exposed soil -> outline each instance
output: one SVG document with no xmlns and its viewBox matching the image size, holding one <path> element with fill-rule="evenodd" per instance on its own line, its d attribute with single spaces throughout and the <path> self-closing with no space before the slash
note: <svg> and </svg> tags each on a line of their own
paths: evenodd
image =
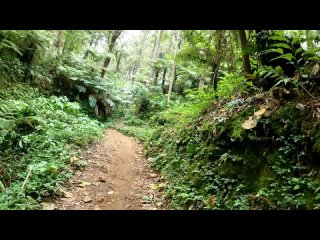
<svg viewBox="0 0 320 240">
<path fill-rule="evenodd" d="M 162 205 L 161 194 L 161 184 L 159 175 L 155 173 L 151 170 L 147 161 L 142 154 L 142 146 L 133 138 L 126 136 L 119 132 L 113 129 L 106 129 L 104 138 L 101 143 L 94 144 L 90 149 L 83 153 L 80 161 L 84 162 L 87 166 L 81 171 L 75 171 L 74 177 L 63 187 L 62 192 L 63 196 L 53 201 L 43 203 L 43 209 L 76 210 L 84 209 L 89 210 L 140 210 L 144 209 L 149 210 L 153 210 L 160 209 Z"/>
</svg>

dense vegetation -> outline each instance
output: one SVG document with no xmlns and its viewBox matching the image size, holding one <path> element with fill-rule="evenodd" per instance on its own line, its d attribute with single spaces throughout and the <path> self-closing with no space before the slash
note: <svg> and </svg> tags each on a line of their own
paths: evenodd
<svg viewBox="0 0 320 240">
<path fill-rule="evenodd" d="M 320 101 L 319 90 L 320 68 L 319 32 L 308 30 L 286 31 L 256 30 L 244 31 L 214 30 L 152 31 L 125 31 L 121 30 L 89 31 L 0 31 L 0 209 L 37 209 L 44 198 L 59 193 L 59 186 L 72 175 L 72 168 L 84 167 L 78 157 L 81 150 L 102 136 L 104 127 L 111 126 L 144 142 L 145 152 L 153 168 L 161 173 L 163 179 L 157 188 L 164 193 L 168 207 L 176 209 L 320 209 L 320 172 L 318 160 L 320 156 Z"/>
</svg>

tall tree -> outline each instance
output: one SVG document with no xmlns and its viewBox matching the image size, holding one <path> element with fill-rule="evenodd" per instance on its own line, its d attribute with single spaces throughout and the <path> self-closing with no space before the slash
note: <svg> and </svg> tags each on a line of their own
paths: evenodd
<svg viewBox="0 0 320 240">
<path fill-rule="evenodd" d="M 168 104 L 170 101 L 171 95 L 173 83 L 175 76 L 176 64 L 176 60 L 179 46 L 179 42 L 180 32 L 178 29 L 176 32 L 176 44 L 175 49 L 173 62 L 171 72 L 170 82 L 168 92 Z"/>
<path fill-rule="evenodd" d="M 168 63 L 166 62 L 163 68 L 162 85 L 161 83 L 162 87 L 162 90 L 165 95 L 166 90 L 165 87 L 166 76 L 168 68 Z M 167 49 L 166 52 L 166 53 L 170 53 L 171 51 L 171 50 L 173 43 L 173 36 L 172 32 L 174 31 L 168 31 L 169 40 L 169 44 Z"/>
<path fill-rule="evenodd" d="M 95 41 L 96 37 L 94 33 L 89 32 L 91 35 L 91 40 L 89 46 L 89 47 L 85 52 L 83 59 L 85 59 L 90 55 L 88 54 L 92 52 L 91 51 L 90 49 L 93 45 Z"/>
<path fill-rule="evenodd" d="M 157 37 L 155 43 L 155 47 L 153 53 L 152 59 L 153 61 L 153 65 L 152 65 L 149 77 L 150 82 L 151 82 L 155 72 L 156 68 L 156 62 L 159 56 L 159 53 L 161 41 L 161 35 L 162 37 L 163 30 L 158 30 Z M 157 83 L 157 78 L 155 78 L 154 83 L 155 86 Z"/>
<path fill-rule="evenodd" d="M 248 44 L 245 30 L 239 30 L 239 34 L 241 45 L 242 51 L 242 55 L 244 71 L 247 74 L 252 74 L 252 70 L 251 69 L 249 56 L 247 46 Z"/>
<path fill-rule="evenodd" d="M 127 77 L 128 75 L 128 80 L 134 80 L 135 76 L 139 71 L 141 62 L 142 61 L 146 46 L 146 42 L 149 32 L 148 30 L 144 30 L 143 33 L 141 40 L 135 43 L 135 47 L 136 45 L 137 47 L 138 52 L 132 55 L 135 55 L 133 63 L 129 65 L 128 70 Z"/>
<path fill-rule="evenodd" d="M 58 30 L 57 35 L 57 39 L 56 37 L 55 42 L 54 44 L 57 50 L 57 51 L 58 59 L 61 54 L 62 44 L 63 30 Z"/>
<path fill-rule="evenodd" d="M 111 31 L 110 35 L 109 33 L 108 46 L 108 53 L 111 54 L 115 46 L 117 40 L 122 32 L 122 30 L 113 30 L 115 31 Z M 101 72 L 101 78 L 103 78 L 105 74 L 107 68 L 111 60 L 110 55 L 107 55 L 104 62 L 102 71 Z"/>
<path fill-rule="evenodd" d="M 123 50 L 121 49 L 122 50 L 118 50 L 115 52 L 116 66 L 116 72 L 119 72 L 119 68 L 121 60 L 124 54 Z"/>
</svg>

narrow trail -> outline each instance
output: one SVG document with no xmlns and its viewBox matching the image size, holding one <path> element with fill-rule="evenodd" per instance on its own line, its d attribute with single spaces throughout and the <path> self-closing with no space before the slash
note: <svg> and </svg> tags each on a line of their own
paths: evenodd
<svg viewBox="0 0 320 240">
<path fill-rule="evenodd" d="M 62 191 L 63 195 L 59 198 L 43 204 L 43 209 L 76 210 L 86 209 L 103 210 L 155 210 L 161 208 L 162 202 L 160 196 L 160 191 L 156 190 L 160 182 L 160 177 L 150 169 L 146 159 L 142 156 L 142 146 L 133 138 L 126 136 L 119 132 L 113 129 L 106 129 L 103 141 L 94 145 L 82 155 L 81 160 L 87 164 L 83 171 L 76 171 L 73 178 L 63 187 Z"/>
</svg>

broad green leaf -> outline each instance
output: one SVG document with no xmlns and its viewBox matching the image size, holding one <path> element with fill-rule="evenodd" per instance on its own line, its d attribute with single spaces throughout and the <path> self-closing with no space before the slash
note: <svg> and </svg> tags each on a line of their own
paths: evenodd
<svg viewBox="0 0 320 240">
<path fill-rule="evenodd" d="M 285 43 L 277 43 L 270 45 L 276 47 L 285 48 L 291 50 L 293 49 L 287 44 Z"/>
<path fill-rule="evenodd" d="M 288 60 L 289 62 L 293 61 L 291 60 L 294 59 L 293 55 L 290 53 L 286 53 L 288 54 L 284 54 L 275 58 L 271 59 L 271 61 L 278 59 L 282 59 L 281 58 Z"/>
<path fill-rule="evenodd" d="M 294 190 L 296 190 L 300 189 L 300 186 L 299 185 L 295 185 L 294 188 Z"/>
<path fill-rule="evenodd" d="M 287 78 L 283 79 L 283 81 L 286 85 L 290 80 L 291 78 Z"/>
<path fill-rule="evenodd" d="M 275 69 L 278 74 L 282 74 L 283 72 L 283 70 L 281 66 L 276 66 Z"/>
<path fill-rule="evenodd" d="M 271 36 L 270 38 L 273 40 L 277 40 L 282 41 L 289 42 L 288 38 L 287 38 L 283 36 Z"/>
<path fill-rule="evenodd" d="M 303 50 L 302 48 L 299 48 L 295 50 L 295 55 Z"/>
<path fill-rule="evenodd" d="M 261 55 L 271 53 L 276 52 L 280 54 L 283 54 L 283 49 L 281 48 L 274 48 L 276 49 L 272 49 L 266 50 L 261 52 Z"/>
<path fill-rule="evenodd" d="M 292 43 L 295 44 L 300 42 L 300 38 L 299 37 L 295 37 L 292 39 Z"/>
<path fill-rule="evenodd" d="M 196 146 L 193 144 L 189 144 L 191 145 L 188 145 L 187 149 L 190 154 L 193 154 L 195 152 Z"/>
</svg>

